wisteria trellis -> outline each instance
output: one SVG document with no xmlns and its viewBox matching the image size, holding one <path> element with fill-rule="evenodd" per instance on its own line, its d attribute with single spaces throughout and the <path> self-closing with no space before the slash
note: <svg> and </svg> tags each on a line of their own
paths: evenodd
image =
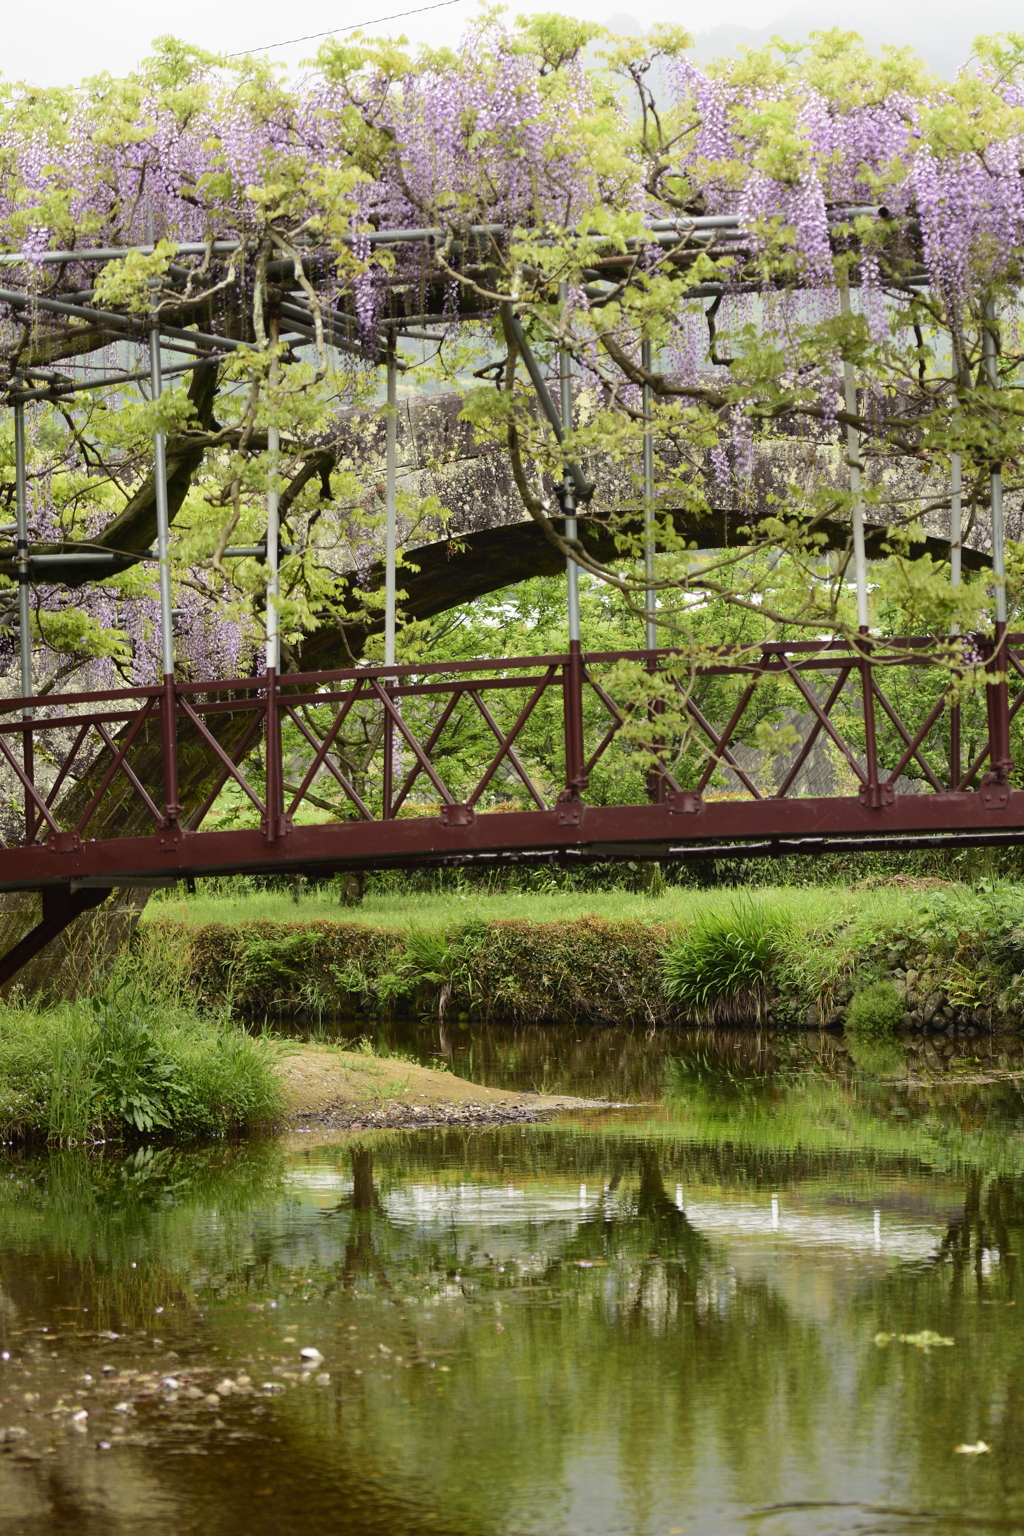
<svg viewBox="0 0 1024 1536">
<path fill-rule="evenodd" d="M 678 31 L 628 41 L 552 16 L 508 30 L 492 20 L 472 29 L 458 53 L 408 55 L 389 43 L 328 44 L 299 84 L 282 84 L 263 60 L 226 64 L 166 41 L 137 76 L 58 93 L 8 94 L 0 121 L 0 248 L 19 258 L 3 277 L 15 289 L 140 318 L 156 305 L 165 319 L 246 342 L 222 372 L 218 431 L 193 419 L 178 388 L 160 408 L 167 431 L 204 432 L 209 448 L 180 522 L 181 646 L 196 677 L 245 660 L 260 643 L 260 569 L 235 570 L 225 590 L 208 560 L 235 528 L 256 530 L 269 473 L 294 474 L 341 404 L 368 399 L 389 325 L 407 315 L 477 319 L 470 350 L 496 360 L 465 406 L 478 433 L 511 453 L 525 507 L 551 533 L 562 453 L 522 392 L 503 311 L 516 310 L 540 356 L 572 355 L 578 407 L 569 445 L 608 470 L 593 503 L 620 537 L 621 563 L 576 554 L 636 607 L 640 442 L 640 339 L 654 343 L 661 620 L 668 638 L 683 632 L 692 591 L 765 607 L 806 630 L 850 628 L 842 566 L 821 582 L 815 521 L 849 507 L 844 479 L 816 472 L 787 486 L 787 506 L 752 514 L 756 445 L 792 426 L 827 447 L 842 423 L 842 359 L 854 357 L 862 390 L 858 426 L 881 503 L 892 466 L 912 464 L 924 494 L 901 510 L 904 525 L 943 504 L 949 458 L 960 454 L 972 512 L 984 518 L 988 466 L 1002 463 L 1011 492 L 1018 474 L 1016 289 L 1024 240 L 1024 63 L 1014 42 L 985 44 L 955 82 L 935 82 L 903 54 L 871 59 L 850 36 L 826 34 L 795 55 L 770 50 L 706 71 L 691 63 Z M 39 542 L 95 539 L 148 469 L 142 445 L 153 409 L 126 392 L 116 413 L 121 445 L 92 408 L 68 397 L 60 408 L 72 432 L 58 442 L 51 402 L 33 407 L 32 534 Z M 153 675 L 153 601 L 137 573 L 68 599 L 41 586 L 42 631 L 54 648 L 140 682 Z M 90 356 L 87 322 L 0 305 L 0 341 L 8 385 L 63 357 Z M 734 556 L 695 563 L 670 514 L 719 501 L 750 516 L 749 548 L 784 547 L 791 575 Z M 296 637 L 325 622 L 339 568 L 295 555 L 284 617 Z M 985 592 L 964 588 L 956 607 L 918 572 L 904 603 L 927 630 L 984 623 Z M 351 517 L 362 491 L 335 456 L 335 541 L 364 547 L 374 515 Z M 979 373 L 987 303 L 997 305 L 1004 387 L 997 396 Z M 294 332 L 279 385 L 268 384 L 268 313 L 279 304 Z M 97 265 L 44 260 L 54 250 L 148 245 L 156 255 Z M 269 464 L 264 429 L 273 418 L 289 433 L 285 466 Z M 312 480 L 296 495 L 293 513 L 329 527 Z M 235 242 L 233 253 L 177 256 L 178 246 Z M 843 284 L 860 294 L 848 320 L 839 315 Z M 412 228 L 435 231 L 415 244 L 384 238 Z"/>
</svg>

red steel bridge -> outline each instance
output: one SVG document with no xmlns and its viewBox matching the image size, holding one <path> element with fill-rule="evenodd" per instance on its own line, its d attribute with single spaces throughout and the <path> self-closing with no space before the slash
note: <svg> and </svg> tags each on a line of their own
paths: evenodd
<svg viewBox="0 0 1024 1536">
<path fill-rule="evenodd" d="M 865 542 L 855 438 L 849 437 L 859 635 L 851 640 L 811 640 L 705 653 L 691 666 L 679 652 L 659 648 L 656 593 L 647 591 L 647 649 L 632 652 L 588 653 L 580 630 L 576 564 L 568 561 L 569 648 L 564 654 L 412 665 L 395 665 L 395 411 L 387 416 L 385 665 L 282 675 L 276 613 L 280 522 L 276 494 L 267 494 L 267 669 L 259 676 L 192 683 L 176 674 L 168 549 L 169 523 L 163 433 L 154 434 L 154 478 L 161 601 L 162 680 L 150 687 L 43 695 L 33 690 L 29 589 L 47 555 L 33 556 L 28 540 L 24 403 L 141 377 L 125 373 L 78 382 L 12 375 L 5 392 L 15 413 L 22 696 L 4 701 L 0 718 L 0 778 L 7 795 L 0 846 L 0 891 L 41 891 L 43 919 L 0 962 L 2 984 L 79 914 L 113 890 L 242 871 L 323 875 L 344 870 L 615 860 L 677 860 L 1011 842 L 1024 838 L 1024 792 L 1011 789 L 1011 727 L 1024 698 L 1024 636 L 1006 631 L 1000 469 L 991 470 L 994 630 L 986 637 L 882 639 L 869 633 Z M 239 340 L 152 320 L 143 322 L 91 308 L 88 295 L 44 298 L 2 289 L 0 301 L 15 313 L 39 306 L 68 325 L 148 342 L 153 396 L 160 396 L 164 351 L 185 356 L 168 373 L 204 367 Z M 573 409 L 571 360 L 563 357 L 557 406 L 515 314 L 506 319 L 557 443 Z M 785 709 L 802 723 L 800 745 L 780 751 L 769 789 L 739 745 Z M 312 323 L 302 286 L 282 276 L 276 321 L 289 329 L 281 341 L 306 345 Z M 562 499 L 567 540 L 576 536 L 576 501 L 590 490 L 579 467 L 566 459 Z M 809 794 L 804 769 L 824 747 L 837 773 L 835 794 Z M 104 264 L 127 251 L 44 252 L 42 263 Z M 606 803 L 610 764 L 634 787 L 631 803 Z M 950 529 L 951 579 L 959 579 L 960 504 L 955 495 Z M 396 401 L 394 342 L 385 348 L 390 406 Z M 690 231 L 714 239 L 721 220 L 693 219 Z M 330 344 L 351 349 L 337 316 L 330 321 Z M 439 232 L 420 230 L 365 238 L 423 240 Z M 644 465 L 646 505 L 653 499 L 650 447 Z M 198 755 L 207 766 L 198 797 L 192 770 Z M 647 673 L 648 691 L 629 685 L 630 674 Z M 354 769 L 352 734 L 366 747 Z M 451 316 L 413 316 L 418 328 Z M 846 385 L 851 415 L 855 383 L 848 367 Z"/>
<path fill-rule="evenodd" d="M 9 701 L 12 713 L 0 720 L 0 757 L 6 780 L 20 786 L 21 808 L 0 852 L 0 889 L 39 889 L 44 895 L 43 921 L 0 963 L 0 980 L 9 977 L 78 913 L 102 900 L 110 889 L 240 871 L 324 874 L 353 869 L 615 860 L 677 860 L 845 850 L 999 844 L 1024 836 L 1024 792 L 1009 788 L 1011 722 L 1024 701 L 1024 635 L 1008 635 L 988 659 L 991 679 L 966 702 L 925 640 L 775 644 L 719 656 L 679 682 L 677 652 L 570 653 L 506 659 L 259 677 Z M 765 687 L 806 716 L 808 729 L 770 792 L 742 767 L 737 741 Z M 672 740 L 655 717 L 639 730 L 636 704 L 617 702 L 614 679 L 626 665 L 666 674 L 678 698 Z M 596 804 L 587 787 L 603 758 L 639 753 L 646 790 L 635 804 Z M 184 744 L 211 753 L 220 769 L 201 806 L 184 818 L 179 805 L 179 756 Z M 795 792 L 802 767 L 823 742 L 847 778 L 848 792 L 816 797 Z M 528 727 L 542 716 L 559 737 L 554 749 L 563 782 L 543 784 L 522 751 Z M 106 803 L 115 795 L 132 800 L 145 828 L 135 836 L 105 836 L 99 828 Z M 358 787 L 339 747 L 344 729 L 355 724 L 379 746 Z M 698 703 L 702 680 L 732 678 L 735 704 L 726 720 L 709 719 Z M 225 831 L 208 827 L 211 811 L 225 789 L 233 787 L 244 824 Z M 683 784 L 672 766 L 684 735 L 704 765 Z M 160 791 L 153 784 L 153 751 L 159 752 Z"/>
</svg>

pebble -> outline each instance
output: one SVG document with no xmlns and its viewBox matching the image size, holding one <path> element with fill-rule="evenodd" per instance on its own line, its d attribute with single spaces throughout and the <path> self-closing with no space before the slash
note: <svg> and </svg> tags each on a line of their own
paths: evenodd
<svg viewBox="0 0 1024 1536">
<path fill-rule="evenodd" d="M 312 1367 L 322 1364 L 324 1357 L 316 1347 L 308 1346 L 301 1349 L 300 1353 L 300 1357 Z"/>
<path fill-rule="evenodd" d="M 376 1128 L 421 1128 L 440 1125 L 478 1125 L 530 1123 L 549 1120 L 550 1114 L 524 1105 L 470 1102 L 465 1104 L 439 1103 L 431 1105 L 425 1110 L 421 1107 L 402 1104 L 387 1105 L 369 1113 L 364 1110 L 335 1110 L 304 1118 L 314 1121 L 317 1126 L 357 1130 Z M 578 1104 L 604 1105 L 607 1101 L 578 1100 Z"/>
</svg>

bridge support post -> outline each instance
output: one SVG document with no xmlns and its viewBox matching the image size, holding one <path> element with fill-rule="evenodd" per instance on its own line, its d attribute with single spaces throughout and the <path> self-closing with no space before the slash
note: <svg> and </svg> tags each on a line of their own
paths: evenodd
<svg viewBox="0 0 1024 1536">
<path fill-rule="evenodd" d="M 865 753 L 867 778 L 866 791 L 866 802 L 871 809 L 878 809 L 883 803 L 879 774 L 873 669 L 870 657 L 870 641 L 865 631 L 860 631 L 861 655 L 859 664 L 861 677 L 862 702 L 865 732 Z"/>
<path fill-rule="evenodd" d="M 266 670 L 265 737 L 265 790 L 266 812 L 263 830 L 268 841 L 273 842 L 282 834 L 284 820 L 283 793 L 283 764 L 281 734 L 281 717 L 278 700 L 278 677 L 276 668 L 268 666 Z"/>
<path fill-rule="evenodd" d="M 67 886 L 42 890 L 42 919 L 13 948 L 0 958 L 0 987 L 12 980 L 14 976 L 82 913 L 101 904 L 110 894 L 109 888 L 72 890 Z"/>
</svg>

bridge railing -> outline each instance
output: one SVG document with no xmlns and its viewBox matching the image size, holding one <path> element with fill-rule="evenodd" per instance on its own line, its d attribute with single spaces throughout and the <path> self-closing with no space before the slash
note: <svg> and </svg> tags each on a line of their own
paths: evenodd
<svg viewBox="0 0 1024 1536">
<path fill-rule="evenodd" d="M 296 819 L 377 823 L 428 815 L 456 828 L 491 808 L 552 811 L 569 823 L 587 802 L 633 804 L 653 801 L 686 811 L 717 795 L 768 803 L 798 798 L 810 756 L 825 747 L 836 768 L 836 792 L 874 809 L 889 805 L 909 776 L 923 793 L 984 796 L 1005 804 L 1011 728 L 1024 699 L 1024 635 L 1011 635 L 997 653 L 965 638 L 941 645 L 918 639 L 874 640 L 868 653 L 841 641 L 781 643 L 705 653 L 691 666 L 679 652 L 619 651 L 285 674 L 7 701 L 0 723 L 0 769 L 7 794 L 4 846 L 76 847 L 86 840 L 165 832 L 178 824 L 176 787 L 185 803 L 179 823 L 190 830 L 258 825 L 269 844 L 287 836 Z"/>
</svg>

